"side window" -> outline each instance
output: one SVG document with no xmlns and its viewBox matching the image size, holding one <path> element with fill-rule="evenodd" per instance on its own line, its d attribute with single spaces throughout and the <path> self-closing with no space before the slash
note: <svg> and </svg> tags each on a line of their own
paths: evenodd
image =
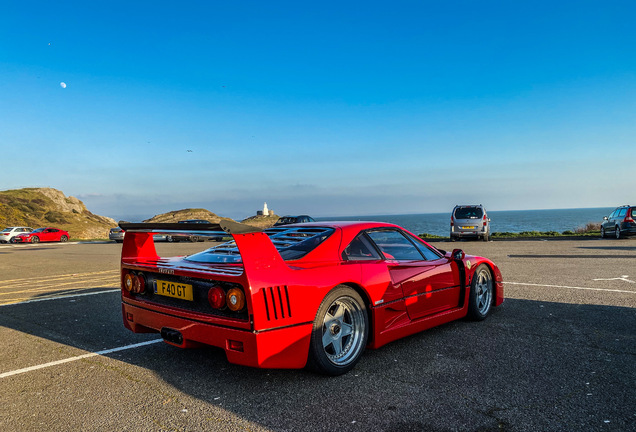
<svg viewBox="0 0 636 432">
<path fill-rule="evenodd" d="M 405 260 L 422 260 L 423 258 L 417 248 L 401 232 L 393 230 L 381 230 L 377 231 L 372 231 L 368 232 L 368 235 L 382 252 L 386 259 Z"/>
<path fill-rule="evenodd" d="M 613 212 L 612 213 L 609 217 L 608 219 L 612 219 L 616 217 L 618 212 L 618 209 Z"/>
<path fill-rule="evenodd" d="M 424 257 L 424 259 L 430 261 L 439 259 L 442 257 L 439 253 L 417 239 L 413 238 L 412 240 L 420 252 Z"/>
<path fill-rule="evenodd" d="M 364 233 L 360 233 L 344 250 L 342 254 L 343 260 L 380 260 L 381 258 L 378 253 Z"/>
<path fill-rule="evenodd" d="M 628 209 L 624 208 L 620 210 L 617 216 L 619 218 L 623 218 L 625 216 L 626 212 L 626 210 Z"/>
</svg>

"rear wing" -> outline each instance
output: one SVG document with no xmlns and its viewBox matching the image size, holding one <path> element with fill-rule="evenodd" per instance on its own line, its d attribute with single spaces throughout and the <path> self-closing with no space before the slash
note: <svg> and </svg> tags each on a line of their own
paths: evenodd
<svg viewBox="0 0 636 432">
<path fill-rule="evenodd" d="M 231 234 L 239 250 L 245 272 L 250 275 L 250 279 L 260 279 L 257 275 L 271 274 L 270 271 L 279 272 L 289 271 L 290 269 L 285 262 L 267 234 L 260 228 L 228 220 L 221 220 L 219 224 L 209 223 L 132 223 L 120 221 L 119 226 L 126 232 L 122 249 L 122 260 L 148 259 L 153 260 L 159 259 L 155 247 L 153 238 L 154 234 L 171 234 L 184 232 L 202 237 L 217 237 L 221 234 L 224 235 Z"/>
</svg>

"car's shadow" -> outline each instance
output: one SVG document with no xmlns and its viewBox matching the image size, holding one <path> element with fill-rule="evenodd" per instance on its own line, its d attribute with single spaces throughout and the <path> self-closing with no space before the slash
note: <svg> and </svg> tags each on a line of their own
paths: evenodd
<svg viewBox="0 0 636 432">
<path fill-rule="evenodd" d="M 582 249 L 587 249 L 608 250 L 617 250 L 632 251 L 636 251 L 636 246 L 622 246 L 616 245 L 618 246 L 592 246 L 588 247 L 584 246 L 580 246 L 577 248 Z"/>
<path fill-rule="evenodd" d="M 606 418 L 612 418 L 619 431 L 621 422 L 631 419 L 628 408 L 636 384 L 633 372 L 633 360 L 636 355 L 635 309 L 624 307 L 568 304 L 509 299 L 484 322 L 457 321 L 392 343 L 377 350 L 367 350 L 354 370 L 340 377 L 325 377 L 303 370 L 261 370 L 229 364 L 222 350 L 210 348 L 183 350 L 161 343 L 113 353 L 107 356 L 137 367 L 150 370 L 177 390 L 206 403 L 210 408 L 231 412 L 250 422 L 275 430 L 381 430 L 388 431 L 431 430 L 556 430 L 593 429 Z M 122 326 L 118 292 L 105 294 L 6 306 L 0 309 L 0 326 L 91 352 L 157 339 L 155 334 L 133 334 Z M 177 422 L 168 426 L 180 429 Z M 126 373 L 134 374 L 135 367 Z"/>
</svg>

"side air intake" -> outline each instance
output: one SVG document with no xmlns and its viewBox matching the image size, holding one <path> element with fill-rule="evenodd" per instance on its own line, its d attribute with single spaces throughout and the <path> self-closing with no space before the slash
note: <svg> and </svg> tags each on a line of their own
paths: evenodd
<svg viewBox="0 0 636 432">
<path fill-rule="evenodd" d="M 288 288 L 287 286 L 275 286 L 261 289 L 265 303 L 267 320 L 276 320 L 288 318 L 292 317 L 291 308 L 289 301 Z"/>
</svg>

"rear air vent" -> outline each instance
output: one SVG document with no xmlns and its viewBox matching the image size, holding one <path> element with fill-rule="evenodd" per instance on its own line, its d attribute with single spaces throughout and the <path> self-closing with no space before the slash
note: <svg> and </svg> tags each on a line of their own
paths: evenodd
<svg viewBox="0 0 636 432">
<path fill-rule="evenodd" d="M 266 315 L 268 320 L 277 320 L 291 317 L 291 307 L 289 301 L 288 290 L 288 286 L 276 286 L 262 289 L 261 291 L 263 296 L 266 310 Z"/>
</svg>

